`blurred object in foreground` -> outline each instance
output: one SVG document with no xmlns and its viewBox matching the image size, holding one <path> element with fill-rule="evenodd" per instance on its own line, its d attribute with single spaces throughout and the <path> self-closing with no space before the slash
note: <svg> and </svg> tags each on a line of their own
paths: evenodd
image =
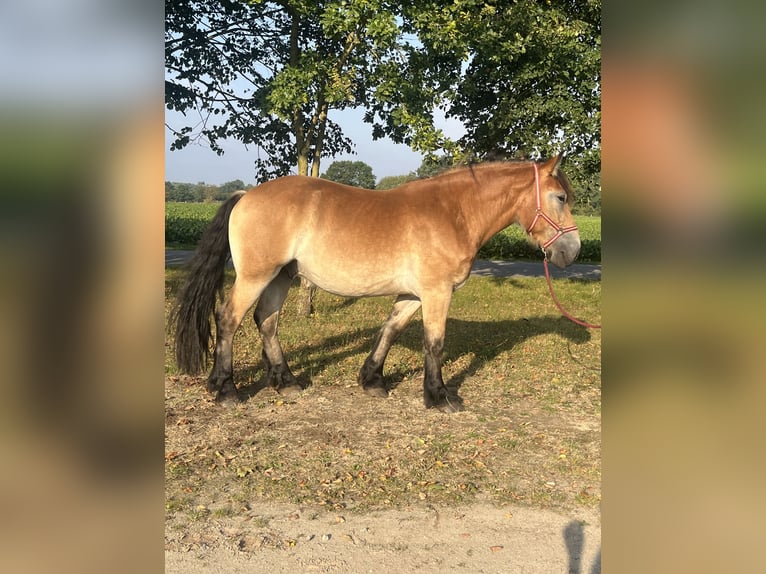
<svg viewBox="0 0 766 574">
<path fill-rule="evenodd" d="M 766 398 L 762 369 L 766 307 L 760 302 L 766 287 L 763 246 L 766 227 L 764 140 L 766 77 L 753 71 L 766 69 L 762 37 L 763 5 L 749 2 L 690 2 L 607 5 L 604 15 L 603 100 L 603 192 L 605 365 L 604 390 L 604 567 L 607 572 L 766 572 L 766 558 L 761 551 L 766 500 L 761 486 L 766 482 L 766 463 L 762 460 Z"/>
<path fill-rule="evenodd" d="M 5 3 L 0 10 L 0 254 L 0 362 L 3 366 L 0 411 L 0 456 L 4 462 L 0 486 L 0 572 L 142 572 L 161 565 L 162 491 L 162 229 L 163 134 L 161 91 L 161 11 L 150 15 L 133 3 L 112 1 L 58 2 L 35 0 L 23 3 Z M 156 65 L 145 60 L 152 49 L 156 54 Z"/>
</svg>

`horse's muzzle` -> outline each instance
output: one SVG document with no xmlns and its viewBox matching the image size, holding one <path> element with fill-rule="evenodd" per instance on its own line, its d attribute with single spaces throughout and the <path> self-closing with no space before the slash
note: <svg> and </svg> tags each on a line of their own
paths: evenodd
<svg viewBox="0 0 766 574">
<path fill-rule="evenodd" d="M 577 257 L 580 251 L 581 245 L 579 234 L 577 232 L 565 234 L 561 236 L 545 250 L 546 255 L 548 260 L 559 268 L 563 268 L 573 263 Z"/>
</svg>

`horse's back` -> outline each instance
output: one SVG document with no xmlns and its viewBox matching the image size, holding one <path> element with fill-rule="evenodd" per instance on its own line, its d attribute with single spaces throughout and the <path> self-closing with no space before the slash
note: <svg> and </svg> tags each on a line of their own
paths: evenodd
<svg viewBox="0 0 766 574">
<path fill-rule="evenodd" d="M 288 176 L 261 185 L 249 191 L 236 206 L 230 221 L 230 240 L 235 269 L 242 271 L 278 268 L 294 260 L 300 273 L 325 290 L 346 295 L 375 295 L 417 291 L 422 268 L 437 256 L 438 241 L 445 242 L 450 234 L 440 214 L 439 202 L 426 194 L 412 192 L 406 188 L 382 191 L 364 190 L 320 179 L 300 176 Z"/>
</svg>

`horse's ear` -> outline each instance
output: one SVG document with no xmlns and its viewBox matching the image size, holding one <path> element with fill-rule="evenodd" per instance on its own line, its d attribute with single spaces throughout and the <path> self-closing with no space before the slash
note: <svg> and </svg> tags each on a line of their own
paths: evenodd
<svg viewBox="0 0 766 574">
<path fill-rule="evenodd" d="M 551 175 L 558 175 L 559 169 L 564 158 L 564 152 L 560 152 L 552 159 L 553 165 L 550 171 Z"/>
<path fill-rule="evenodd" d="M 558 175 L 560 166 L 564 158 L 564 153 L 562 152 L 557 155 L 551 158 L 541 165 L 541 171 L 548 173 L 552 176 L 557 177 Z"/>
</svg>

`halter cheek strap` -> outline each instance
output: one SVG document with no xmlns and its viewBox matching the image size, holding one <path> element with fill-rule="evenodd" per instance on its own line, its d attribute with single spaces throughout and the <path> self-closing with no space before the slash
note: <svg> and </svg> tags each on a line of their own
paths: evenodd
<svg viewBox="0 0 766 574">
<path fill-rule="evenodd" d="M 560 237 L 564 234 L 570 232 L 577 230 L 577 226 L 573 225 L 568 227 L 562 227 L 546 214 L 543 211 L 541 207 L 541 192 L 539 178 L 539 172 L 537 164 L 533 163 L 535 179 L 536 197 L 536 211 L 535 216 L 532 222 L 526 229 L 527 234 L 530 234 L 533 229 L 540 218 L 544 219 L 547 222 L 556 230 L 556 234 L 541 246 L 544 251 Z"/>
</svg>

